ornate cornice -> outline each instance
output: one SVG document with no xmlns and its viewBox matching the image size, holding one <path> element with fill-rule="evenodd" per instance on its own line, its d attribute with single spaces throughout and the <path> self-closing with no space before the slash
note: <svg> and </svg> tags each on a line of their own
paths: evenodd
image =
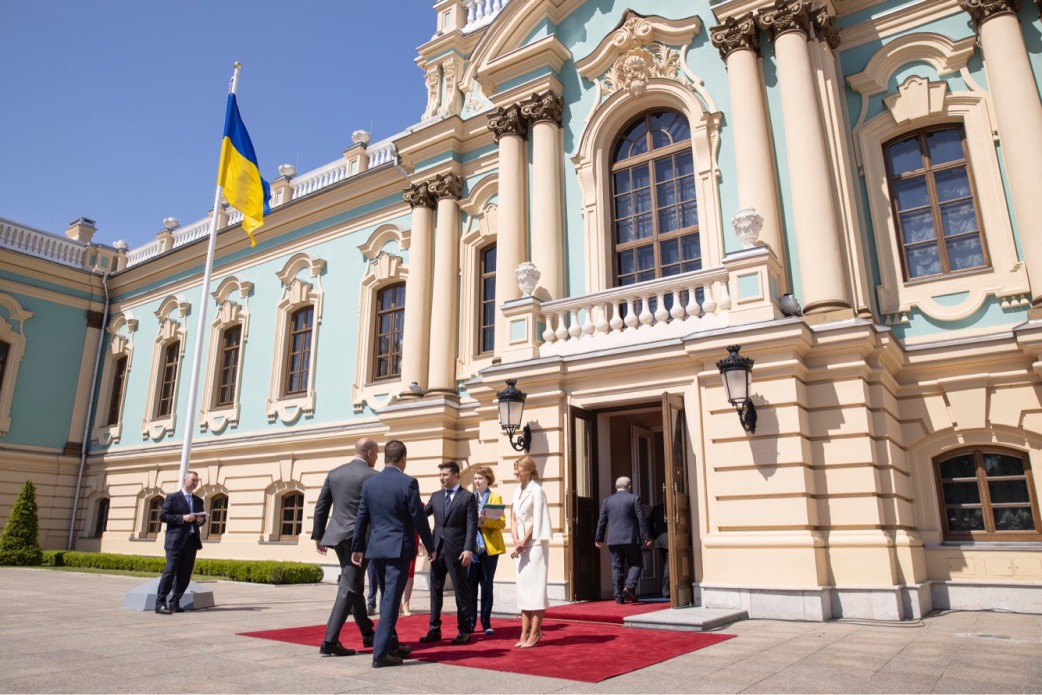
<svg viewBox="0 0 1042 695">
<path fill-rule="evenodd" d="M 540 93 L 534 93 L 528 98 L 519 103 L 521 116 L 527 119 L 531 125 L 545 120 L 558 126 L 562 125 L 563 99 L 551 90 Z"/>
<path fill-rule="evenodd" d="M 426 182 L 409 185 L 411 186 L 404 191 L 403 198 L 409 204 L 411 208 L 421 207 L 432 208 L 435 206 L 435 199 L 430 191 Z"/>
<path fill-rule="evenodd" d="M 528 122 L 522 114 L 520 105 L 512 104 L 495 110 L 487 115 L 489 128 L 493 133 L 494 140 L 497 144 L 501 138 L 508 135 L 514 135 L 523 138 L 527 135 Z"/>
<path fill-rule="evenodd" d="M 959 4 L 962 9 L 969 14 L 975 27 L 979 31 L 981 25 L 988 20 L 997 16 L 1009 14 L 1016 15 L 1020 8 L 1020 0 L 962 0 Z"/>
<path fill-rule="evenodd" d="M 447 199 L 458 200 L 462 195 L 464 179 L 460 176 L 452 173 L 446 173 L 437 176 L 427 184 L 430 193 L 436 200 Z"/>
<path fill-rule="evenodd" d="M 840 32 L 835 23 L 835 17 L 831 14 L 825 5 L 811 11 L 811 17 L 815 30 L 815 34 L 818 39 L 824 41 L 834 50 L 838 48 L 840 44 Z"/>
<path fill-rule="evenodd" d="M 728 17 L 723 24 L 710 28 L 710 35 L 713 45 L 718 48 L 722 59 L 726 61 L 727 57 L 733 52 L 739 50 L 751 50 L 755 52 L 759 52 L 759 32 L 752 12 L 740 17 Z"/>
<path fill-rule="evenodd" d="M 780 35 L 795 32 L 802 33 L 806 38 L 811 36 L 813 22 L 808 0 L 775 0 L 772 8 L 759 13 L 757 17 L 757 23 L 760 28 L 769 33 L 772 41 L 776 41 Z"/>
</svg>

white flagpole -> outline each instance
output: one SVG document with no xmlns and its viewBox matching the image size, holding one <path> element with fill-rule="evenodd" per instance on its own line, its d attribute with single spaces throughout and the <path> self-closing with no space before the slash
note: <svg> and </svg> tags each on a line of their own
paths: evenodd
<svg viewBox="0 0 1042 695">
<path fill-rule="evenodd" d="M 209 233 L 207 253 L 199 306 L 195 348 L 191 366 L 191 373 L 189 379 L 189 391 L 186 405 L 183 442 L 178 481 L 178 490 L 182 486 L 184 477 L 189 469 L 190 458 L 194 428 L 196 423 L 196 408 L 200 367 L 204 345 L 208 341 L 209 333 L 206 329 L 210 290 L 217 232 L 218 218 L 223 190 L 222 186 L 218 184 L 216 188 Z M 238 76 L 242 65 L 236 61 L 229 91 L 230 95 L 236 93 Z"/>
</svg>

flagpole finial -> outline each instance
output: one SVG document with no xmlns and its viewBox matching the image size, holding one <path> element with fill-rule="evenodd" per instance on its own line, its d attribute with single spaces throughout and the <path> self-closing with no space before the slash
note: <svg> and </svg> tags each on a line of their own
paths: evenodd
<svg viewBox="0 0 1042 695">
<path fill-rule="evenodd" d="M 240 62 L 236 61 L 233 66 L 235 70 L 240 70 L 242 66 L 242 65 Z"/>
</svg>

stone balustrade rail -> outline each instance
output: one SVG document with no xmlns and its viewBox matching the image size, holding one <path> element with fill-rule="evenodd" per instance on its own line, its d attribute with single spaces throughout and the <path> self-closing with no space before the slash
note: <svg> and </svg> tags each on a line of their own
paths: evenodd
<svg viewBox="0 0 1042 695">
<path fill-rule="evenodd" d="M 12 249 L 28 255 L 76 268 L 83 268 L 86 245 L 76 241 L 54 235 L 4 219 L 0 217 L 0 247 Z"/>
</svg>

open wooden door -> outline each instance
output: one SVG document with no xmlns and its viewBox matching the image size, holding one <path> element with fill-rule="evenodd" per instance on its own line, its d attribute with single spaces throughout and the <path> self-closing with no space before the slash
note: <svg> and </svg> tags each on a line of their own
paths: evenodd
<svg viewBox="0 0 1042 695">
<path fill-rule="evenodd" d="M 599 511 L 597 500 L 597 484 L 595 446 L 595 418 L 593 414 L 580 408 L 572 407 L 570 415 L 570 451 L 568 489 L 569 508 L 571 517 L 571 566 L 570 581 L 572 601 L 600 599 L 600 554 L 594 543 Z"/>
<path fill-rule="evenodd" d="M 682 395 L 664 394 L 662 404 L 664 436 L 666 514 L 669 536 L 669 565 L 671 606 L 675 608 L 694 605 L 694 591 L 693 548 L 691 526 L 690 496 L 688 488 L 687 453 L 688 447 Z"/>
</svg>

